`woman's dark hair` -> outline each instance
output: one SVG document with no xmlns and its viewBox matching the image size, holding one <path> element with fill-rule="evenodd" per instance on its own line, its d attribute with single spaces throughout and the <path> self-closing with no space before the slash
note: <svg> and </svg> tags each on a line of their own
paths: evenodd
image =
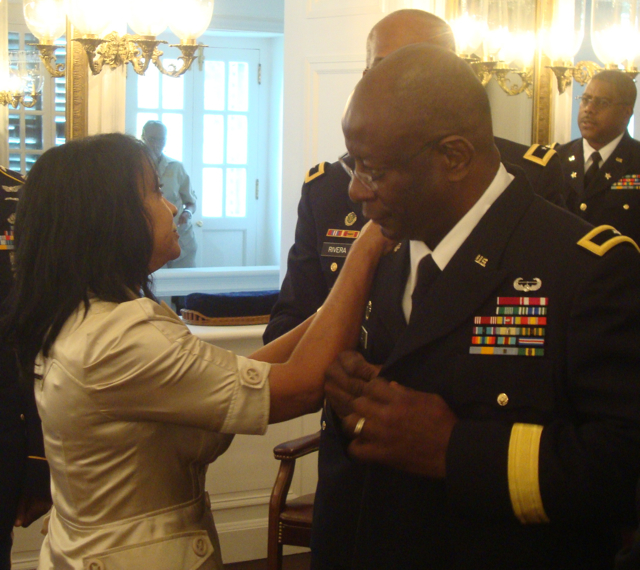
<svg viewBox="0 0 640 570">
<path fill-rule="evenodd" d="M 84 302 L 85 312 L 89 307 L 89 296 L 94 295 L 103 300 L 119 303 L 131 300 L 133 293 L 152 297 L 148 267 L 153 247 L 153 236 L 141 189 L 146 164 L 153 169 L 153 163 L 144 144 L 129 136 L 121 134 L 103 134 L 68 142 L 45 152 L 33 166 L 22 189 L 15 222 L 15 285 L 7 300 L 0 330 L 2 337 L 16 347 L 22 369 L 29 377 L 36 356 L 41 350 L 46 355 L 69 316 Z"/>
</svg>

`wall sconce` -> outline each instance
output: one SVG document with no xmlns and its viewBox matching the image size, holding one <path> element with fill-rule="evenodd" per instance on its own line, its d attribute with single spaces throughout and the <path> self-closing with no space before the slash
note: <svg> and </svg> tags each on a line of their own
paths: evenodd
<svg viewBox="0 0 640 570">
<path fill-rule="evenodd" d="M 57 77 L 64 75 L 64 66 L 56 65 L 53 42 L 64 33 L 67 18 L 71 21 L 78 36 L 71 39 L 80 43 L 87 55 L 89 67 L 94 75 L 100 74 L 105 64 L 113 69 L 130 62 L 135 72 L 143 76 L 151 62 L 165 75 L 176 77 L 186 73 L 195 58 L 195 51 L 206 46 L 197 43 L 197 38 L 208 28 L 213 12 L 214 0 L 111 0 L 108 5 L 99 0 L 23 0 L 24 15 L 29 28 L 39 41 L 37 47 L 50 74 Z M 169 43 L 155 38 L 166 29 L 167 25 L 180 39 L 180 44 L 170 44 L 181 51 L 181 68 L 171 65 L 166 70 L 161 61 L 163 52 L 158 49 L 158 45 Z M 125 18 L 121 14 L 127 14 L 126 20 L 136 35 L 125 34 L 121 36 L 115 29 L 123 28 Z"/>
<path fill-rule="evenodd" d="M 604 65 L 603 67 L 592 61 L 580 61 L 574 64 L 572 62 L 584 39 L 585 7 L 585 0 L 560 0 L 554 8 L 553 23 L 550 29 L 544 32 L 542 48 L 553 64 L 549 67 L 557 78 L 558 92 L 563 94 L 574 78 L 581 85 L 585 85 L 595 74 L 604 69 L 617 69 L 623 71 L 634 79 L 639 73 L 634 61 L 640 54 L 640 0 L 593 0 L 591 15 L 591 44 L 596 56 Z M 574 21 L 573 31 L 565 23 Z"/>
<path fill-rule="evenodd" d="M 4 88 L 7 90 L 0 90 L 0 105 L 10 106 L 16 109 L 21 105 L 26 108 L 33 108 L 38 102 L 44 82 L 44 69 L 37 53 L 21 51 L 10 51 L 8 65 L 0 75 L 0 89 Z"/>
<path fill-rule="evenodd" d="M 473 69 L 484 86 L 494 77 L 503 91 L 512 97 L 525 91 L 530 99 L 533 95 L 533 59 L 536 45 L 535 38 L 535 0 L 458 0 L 457 6 L 454 10 L 454 17 L 450 19 L 460 57 L 464 58 Z M 520 82 L 513 84 L 508 75 L 514 74 L 520 77 Z"/>
</svg>

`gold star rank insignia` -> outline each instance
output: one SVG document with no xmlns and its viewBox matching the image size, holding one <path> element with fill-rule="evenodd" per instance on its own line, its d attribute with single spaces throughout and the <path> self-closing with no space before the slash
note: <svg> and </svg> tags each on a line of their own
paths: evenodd
<svg viewBox="0 0 640 570">
<path fill-rule="evenodd" d="M 575 179 L 576 177 L 577 179 L 577 172 L 572 172 L 571 174 L 571 178 Z"/>
<path fill-rule="evenodd" d="M 356 221 L 357 220 L 357 216 L 354 212 L 350 212 L 346 217 L 345 219 L 345 223 L 348 227 L 349 226 L 353 225 Z"/>
<path fill-rule="evenodd" d="M 571 155 L 573 156 L 568 157 L 568 161 L 571 162 L 575 161 L 575 156 Z"/>
<path fill-rule="evenodd" d="M 610 173 L 606 173 L 605 176 L 606 179 L 609 180 L 611 179 L 611 175 Z"/>
</svg>

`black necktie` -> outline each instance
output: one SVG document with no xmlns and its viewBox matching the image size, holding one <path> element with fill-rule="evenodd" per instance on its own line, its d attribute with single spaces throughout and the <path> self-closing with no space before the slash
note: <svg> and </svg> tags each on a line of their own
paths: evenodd
<svg viewBox="0 0 640 570">
<path fill-rule="evenodd" d="M 411 317 L 416 314 L 416 310 L 424 298 L 429 289 L 441 272 L 440 268 L 436 264 L 431 254 L 428 254 L 419 262 L 417 270 L 417 281 L 412 294 L 412 304 Z"/>
<path fill-rule="evenodd" d="M 592 163 L 586 172 L 584 176 L 584 191 L 588 188 L 596 177 L 599 169 L 599 164 L 601 161 L 601 155 L 597 151 L 591 154 Z"/>
</svg>

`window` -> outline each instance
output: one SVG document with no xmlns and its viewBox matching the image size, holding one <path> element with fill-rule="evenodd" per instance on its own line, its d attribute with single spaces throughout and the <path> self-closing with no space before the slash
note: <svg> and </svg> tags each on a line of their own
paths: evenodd
<svg viewBox="0 0 640 570">
<path fill-rule="evenodd" d="M 9 139 L 9 169 L 27 174 L 39 156 L 47 149 L 65 143 L 65 112 L 66 92 L 65 77 L 53 78 L 45 71 L 45 81 L 41 96 L 34 108 L 26 108 L 21 106 L 17 109 L 9 108 L 9 123 L 8 127 Z M 14 30 L 9 32 L 9 50 L 37 51 L 37 49 L 29 44 L 38 43 L 37 38 L 27 31 Z M 65 63 L 65 38 L 56 41 L 56 45 L 63 46 L 56 50 L 57 63 Z"/>
<path fill-rule="evenodd" d="M 266 162 L 259 154 L 258 138 L 261 125 L 267 122 L 264 116 L 268 106 L 261 101 L 261 41 L 245 39 L 238 48 L 239 41 L 224 37 L 225 46 L 205 48 L 203 59 L 194 62 L 190 70 L 179 79 L 162 75 L 152 65 L 143 77 L 129 71 L 127 81 L 127 131 L 140 138 L 143 125 L 149 120 L 160 120 L 167 128 L 167 141 L 164 154 L 183 163 L 197 196 L 197 210 L 193 220 L 198 246 L 196 257 L 198 267 L 227 267 L 262 264 L 258 252 L 258 228 L 264 227 L 265 203 L 260 188 Z M 163 58 L 165 69 L 172 62 Z M 207 37 L 203 43 L 213 43 Z"/>
</svg>

